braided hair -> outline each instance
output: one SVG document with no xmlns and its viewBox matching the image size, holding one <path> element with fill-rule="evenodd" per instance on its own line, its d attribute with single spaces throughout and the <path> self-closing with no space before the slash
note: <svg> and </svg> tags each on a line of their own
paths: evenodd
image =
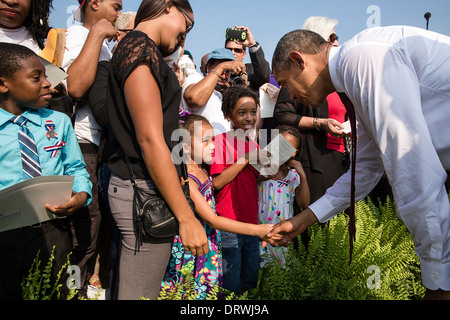
<svg viewBox="0 0 450 320">
<path fill-rule="evenodd" d="M 42 50 L 44 47 L 44 40 L 46 39 L 49 29 L 50 31 L 49 20 L 50 10 L 53 9 L 52 4 L 53 0 L 30 0 L 30 11 L 23 24 L 26 28 L 32 35 L 34 39 Z"/>
</svg>

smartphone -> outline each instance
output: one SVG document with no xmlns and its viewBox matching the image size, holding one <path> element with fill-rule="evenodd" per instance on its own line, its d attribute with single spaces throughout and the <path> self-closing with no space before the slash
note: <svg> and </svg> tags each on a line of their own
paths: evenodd
<svg viewBox="0 0 450 320">
<path fill-rule="evenodd" d="M 247 36 L 247 32 L 241 29 L 231 28 L 227 28 L 226 31 L 226 38 L 227 40 L 236 41 L 240 41 L 242 42 L 246 40 Z"/>
</svg>

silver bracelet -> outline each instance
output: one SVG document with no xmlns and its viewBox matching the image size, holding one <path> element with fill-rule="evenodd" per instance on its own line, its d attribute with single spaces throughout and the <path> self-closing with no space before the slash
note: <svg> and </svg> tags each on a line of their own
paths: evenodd
<svg viewBox="0 0 450 320">
<path fill-rule="evenodd" d="M 210 71 L 215 74 L 216 76 L 217 74 L 217 76 L 220 80 L 220 76 L 214 69 Z"/>
</svg>

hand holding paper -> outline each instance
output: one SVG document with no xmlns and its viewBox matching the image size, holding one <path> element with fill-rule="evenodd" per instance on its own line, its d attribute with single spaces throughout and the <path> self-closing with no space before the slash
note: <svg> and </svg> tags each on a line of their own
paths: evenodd
<svg viewBox="0 0 450 320">
<path fill-rule="evenodd" d="M 282 134 L 278 134 L 263 150 L 269 151 L 271 155 L 269 164 L 265 165 L 261 163 L 251 163 L 253 167 L 259 171 L 263 175 L 267 177 L 276 173 L 279 167 L 293 156 L 297 150 L 293 146 Z"/>
<path fill-rule="evenodd" d="M 76 192 L 72 192 L 72 196 L 69 201 L 63 204 L 53 206 L 47 203 L 45 204 L 45 208 L 52 213 L 59 217 L 63 217 L 68 216 L 72 214 L 77 210 L 83 206 L 86 202 L 88 198 L 88 194 L 85 192 L 78 193 Z"/>
<path fill-rule="evenodd" d="M 349 119 L 348 121 L 347 121 L 341 124 L 344 126 L 344 129 L 340 129 L 345 133 L 343 134 L 349 134 L 351 131 L 351 127 Z"/>
<path fill-rule="evenodd" d="M 280 89 L 273 85 L 269 83 L 267 83 L 260 87 L 259 93 L 261 112 L 261 118 L 268 118 L 273 117 L 274 110 Z"/>
</svg>

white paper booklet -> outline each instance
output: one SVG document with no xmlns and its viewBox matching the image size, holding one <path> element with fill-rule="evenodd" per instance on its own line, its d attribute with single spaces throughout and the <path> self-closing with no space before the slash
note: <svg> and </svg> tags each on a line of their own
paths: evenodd
<svg viewBox="0 0 450 320">
<path fill-rule="evenodd" d="M 263 150 L 269 151 L 271 155 L 270 160 L 270 168 L 266 165 L 259 163 L 251 165 L 263 175 L 267 177 L 267 176 L 275 174 L 280 166 L 290 159 L 295 153 L 297 151 L 282 134 L 278 134 Z"/>
<path fill-rule="evenodd" d="M 260 110 L 261 118 L 269 118 L 273 117 L 276 102 L 272 100 L 269 94 L 264 91 L 265 90 L 260 89 L 259 91 L 260 105 Z"/>
<path fill-rule="evenodd" d="M 74 178 L 73 176 L 57 175 L 59 176 L 42 176 L 24 181 L 7 188 L 0 191 L 0 232 L 19 228 L 54 219 L 59 217 L 52 214 L 45 209 L 45 204 L 56 205 L 65 203 L 69 201 L 72 193 Z"/>
<path fill-rule="evenodd" d="M 51 84 L 53 88 L 57 86 L 60 83 L 67 78 L 68 75 L 62 70 L 45 59 L 41 57 L 39 57 L 43 63 L 45 68 L 47 79 Z"/>
</svg>

